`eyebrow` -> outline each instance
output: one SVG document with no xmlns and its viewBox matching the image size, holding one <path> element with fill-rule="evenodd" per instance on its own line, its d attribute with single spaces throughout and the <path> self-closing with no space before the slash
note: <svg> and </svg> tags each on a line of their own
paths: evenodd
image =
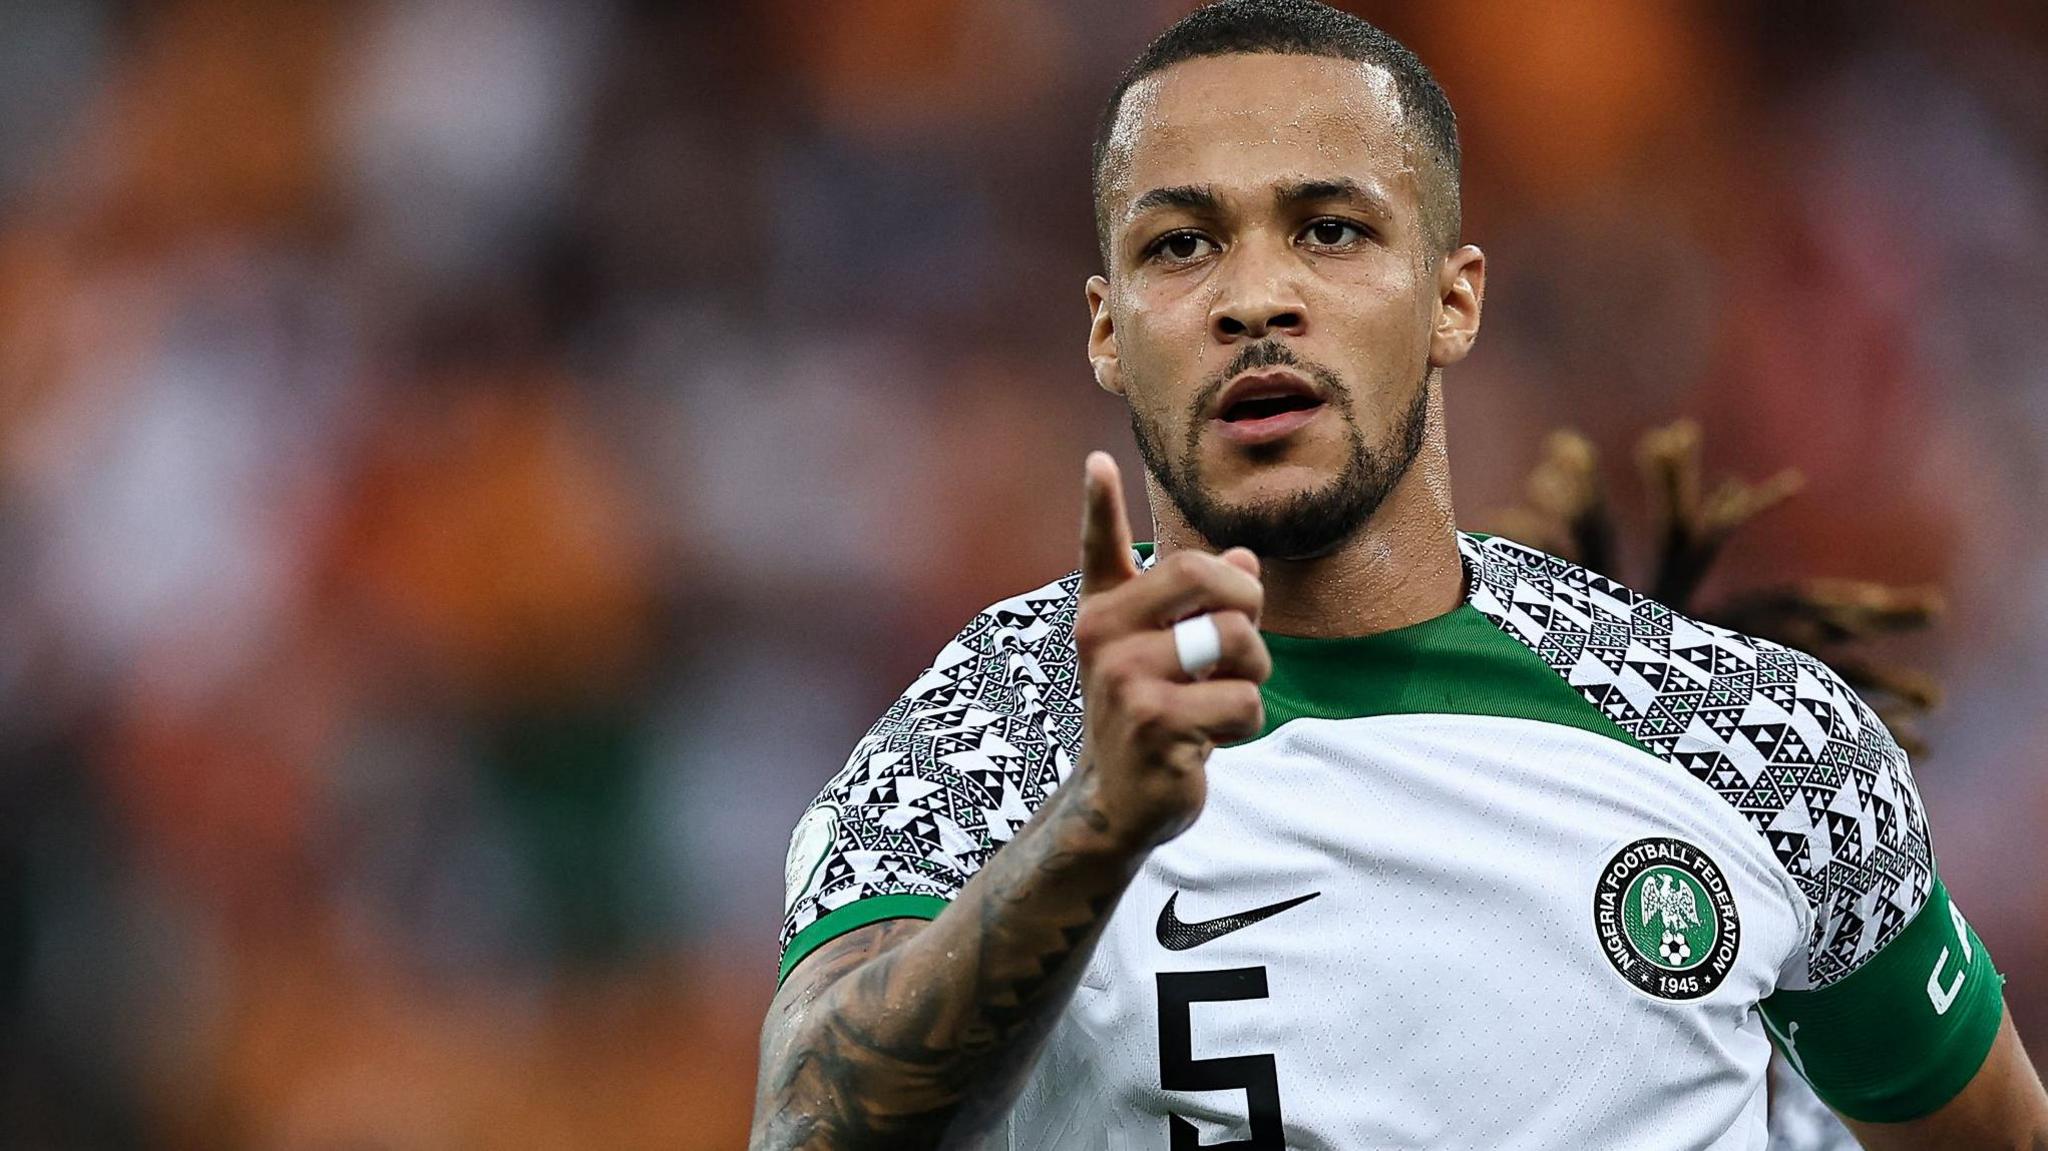
<svg viewBox="0 0 2048 1151">
<path fill-rule="evenodd" d="M 1309 203 L 1337 200 L 1346 200 L 1364 207 L 1384 218 L 1392 216 L 1392 207 L 1385 196 L 1378 191 L 1349 178 L 1334 178 L 1304 180 L 1283 184 L 1276 190 L 1275 200 L 1281 207 L 1294 207 Z"/>
<path fill-rule="evenodd" d="M 1215 214 L 1220 212 L 1220 201 L 1211 188 L 1197 184 L 1151 188 L 1132 202 L 1128 215 L 1134 217 L 1159 208 L 1178 208 L 1200 213 Z"/>
<path fill-rule="evenodd" d="M 1383 194 L 1350 178 L 1338 177 L 1300 180 L 1281 184 L 1275 191 L 1275 203 L 1282 207 L 1297 207 L 1303 204 L 1335 200 L 1346 200 L 1363 206 L 1383 217 L 1392 216 L 1391 205 Z M 1220 198 L 1207 185 L 1177 185 L 1150 189 L 1132 202 L 1128 215 L 1133 218 L 1159 208 L 1176 208 L 1208 215 L 1221 214 Z"/>
</svg>

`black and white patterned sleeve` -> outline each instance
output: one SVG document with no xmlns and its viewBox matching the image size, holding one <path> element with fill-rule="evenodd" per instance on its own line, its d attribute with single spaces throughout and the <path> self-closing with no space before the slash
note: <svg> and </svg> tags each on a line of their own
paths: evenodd
<svg viewBox="0 0 2048 1151">
<path fill-rule="evenodd" d="M 1775 703 L 1787 715 L 1786 735 L 1817 747 L 1820 753 L 1764 824 L 1764 835 L 1807 896 L 1815 914 L 1803 971 L 1788 972 L 1782 989 L 1807 990 L 1830 986 L 1858 970 L 1903 932 L 1929 902 L 1935 876 L 1928 823 L 1906 756 L 1874 711 L 1834 672 L 1809 654 L 1756 640 L 1760 663 L 1784 667 L 1776 696 L 1767 693 L 1754 707 Z"/>
<path fill-rule="evenodd" d="M 1877 716 L 1830 668 L 1806 653 L 1690 618 L 1598 573 L 1506 539 L 1463 537 L 1460 545 L 1476 576 L 1472 604 L 1504 631 L 1523 642 L 1605 716 L 1652 754 L 1683 769 L 1721 795 L 1767 842 L 1805 901 L 1812 929 L 1804 952 L 1783 976 L 1783 989 L 1805 991 L 1839 982 L 1900 934 L 1927 903 L 1935 879 L 1927 825 L 1907 759 Z"/>
<path fill-rule="evenodd" d="M 1600 574 L 1509 540 L 1465 536 L 1460 546 L 1475 577 L 1471 602 L 1484 616 L 1528 647 L 1639 746 L 1716 790 L 1761 835 L 1798 892 L 1809 930 L 1805 945 L 1786 957 L 1775 991 L 1758 1004 L 1764 1022 L 1789 1065 L 1837 1112 L 1869 1122 L 1899 1122 L 1930 1114 L 1960 1092 L 1984 1061 L 2002 1020 L 2002 982 L 1985 949 L 1937 877 L 1927 821 L 1906 756 L 1871 708 L 1833 671 L 1809 654 L 1686 617 Z"/>
<path fill-rule="evenodd" d="M 781 976 L 822 943 L 883 918 L 934 918 L 999 847 L 1008 841 L 1068 773 L 1080 738 L 1080 713 L 1072 635 L 1079 577 L 1074 575 L 998 603 L 975 616 L 857 743 L 848 760 L 798 821 L 787 852 Z"/>
</svg>

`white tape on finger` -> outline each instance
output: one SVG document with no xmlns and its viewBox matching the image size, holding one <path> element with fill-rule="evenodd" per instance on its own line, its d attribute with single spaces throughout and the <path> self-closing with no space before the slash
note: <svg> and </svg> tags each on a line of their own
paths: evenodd
<svg viewBox="0 0 2048 1151">
<path fill-rule="evenodd" d="M 1181 668 L 1190 678 L 1201 679 L 1221 660 L 1221 635 L 1211 614 L 1201 614 L 1175 623 L 1172 628 L 1176 651 Z"/>
</svg>

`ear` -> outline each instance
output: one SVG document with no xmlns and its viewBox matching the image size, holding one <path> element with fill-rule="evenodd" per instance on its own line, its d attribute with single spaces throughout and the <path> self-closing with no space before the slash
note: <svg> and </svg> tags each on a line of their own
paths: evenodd
<svg viewBox="0 0 2048 1151">
<path fill-rule="evenodd" d="M 1090 315 L 1088 354 L 1098 385 L 1106 391 L 1119 396 L 1123 395 L 1116 338 L 1109 299 L 1109 286 L 1104 276 L 1094 275 L 1087 280 L 1085 289 Z"/>
<path fill-rule="evenodd" d="M 1443 257 L 1437 270 L 1437 298 L 1430 342 L 1429 365 L 1440 369 L 1462 360 L 1469 351 L 1479 331 L 1485 282 L 1485 256 L 1479 248 L 1470 244 L 1461 246 Z"/>
</svg>

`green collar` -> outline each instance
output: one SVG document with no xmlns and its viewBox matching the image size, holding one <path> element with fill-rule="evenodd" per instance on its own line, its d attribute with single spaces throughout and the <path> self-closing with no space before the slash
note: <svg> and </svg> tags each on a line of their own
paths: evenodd
<svg viewBox="0 0 2048 1151">
<path fill-rule="evenodd" d="M 1261 738 L 1287 722 L 1302 718 L 1342 719 L 1401 714 L 1453 714 L 1516 717 L 1573 726 L 1640 747 L 1638 742 L 1596 709 L 1531 650 L 1495 626 L 1467 602 L 1441 616 L 1403 628 L 1367 636 L 1320 639 L 1264 634 L 1274 662 L 1274 672 L 1262 688 L 1267 718 Z"/>
<path fill-rule="evenodd" d="M 1311 638 L 1262 632 L 1274 662 L 1273 674 L 1262 687 L 1266 724 L 1257 739 L 1296 719 L 1348 719 L 1387 715 L 1454 714 L 1523 718 L 1580 728 L 1643 749 L 1643 745 L 1602 713 L 1528 647 L 1499 628 L 1468 602 L 1472 573 L 1467 564 L 1467 601 L 1443 615 L 1395 630 L 1357 637 Z M 1141 555 L 1150 558 L 1152 542 L 1134 544 Z"/>
</svg>

